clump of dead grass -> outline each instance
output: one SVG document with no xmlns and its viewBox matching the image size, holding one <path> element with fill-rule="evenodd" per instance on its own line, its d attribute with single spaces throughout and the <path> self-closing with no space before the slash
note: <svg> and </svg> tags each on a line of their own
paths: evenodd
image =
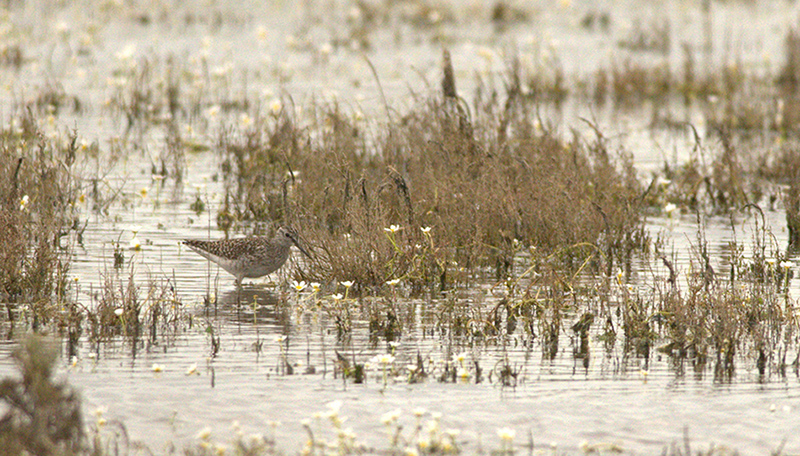
<svg viewBox="0 0 800 456">
<path fill-rule="evenodd" d="M 761 165 L 758 170 L 759 176 L 779 186 L 781 198 L 786 215 L 787 226 L 789 237 L 789 248 L 795 252 L 800 245 L 800 148 L 796 141 L 786 141 L 763 157 Z"/>
<path fill-rule="evenodd" d="M 119 338 L 128 345 L 134 356 L 141 349 L 170 343 L 191 323 L 187 321 L 182 303 L 169 280 L 152 278 L 142 284 L 132 266 L 127 274 L 123 271 L 111 270 L 104 273 L 102 287 L 99 292 L 91 295 L 93 301 L 87 306 L 80 306 L 81 316 L 86 320 L 82 327 L 87 333 L 87 339 L 92 349 L 98 351 L 102 343 L 112 343 Z"/>
<path fill-rule="evenodd" d="M 70 232 L 81 230 L 75 206 L 79 186 L 71 171 L 77 148 L 75 134 L 59 140 L 48 139 L 39 131 L 35 119 L 25 114 L 17 122 L 19 128 L 0 131 L 0 179 L 7 183 L 0 191 L 0 239 L 5 247 L 0 250 L 0 296 L 6 307 L 9 319 L 13 321 L 21 305 L 31 308 L 33 328 L 51 321 L 56 317 L 56 308 L 52 305 L 54 301 L 67 297 L 68 287 Z"/>
<path fill-rule="evenodd" d="M 670 272 L 669 280 L 655 283 L 654 296 L 645 298 L 654 305 L 643 313 L 643 321 L 649 321 L 664 343 L 658 350 L 680 361 L 690 360 L 701 375 L 708 363 L 712 363 L 715 380 L 731 380 L 739 361 L 754 362 L 760 376 L 766 376 L 772 373 L 784 375 L 791 362 L 797 368 L 798 360 L 786 359 L 797 347 L 797 325 L 794 302 L 788 294 L 788 285 L 793 266 L 778 252 L 757 215 L 753 256 L 746 259 L 742 248 L 732 246 L 730 270 L 724 274 L 713 269 L 703 235 L 699 233 L 695 254 L 686 277 L 686 290 L 682 289 L 672 262 L 662 255 L 663 260 Z"/>
<path fill-rule="evenodd" d="M 237 220 L 268 218 L 296 224 L 316 252 L 308 267 L 299 272 L 304 279 L 316 281 L 355 280 L 359 287 L 374 287 L 396 278 L 406 279 L 418 287 L 448 288 L 460 270 L 493 271 L 499 278 L 506 275 L 519 246 L 533 246 L 549 251 L 580 243 L 597 243 L 610 260 L 623 259 L 645 244 L 638 207 L 642 192 L 627 154 L 610 151 L 601 135 L 590 141 L 576 135 L 567 140 L 533 119 L 534 105 L 511 86 L 504 101 L 498 95 L 478 101 L 471 110 L 456 95 L 453 81 L 445 85 L 444 97 L 424 101 L 398 119 L 391 118 L 383 131 L 367 137 L 360 123 L 335 108 L 318 108 L 309 127 L 301 127 L 288 111 L 257 123 L 257 129 L 237 136 L 220 138 L 230 183 L 221 217 L 231 215 Z"/>
</svg>

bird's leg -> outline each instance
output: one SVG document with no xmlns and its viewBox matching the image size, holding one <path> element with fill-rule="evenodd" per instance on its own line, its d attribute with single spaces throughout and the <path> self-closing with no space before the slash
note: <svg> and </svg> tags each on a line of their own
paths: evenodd
<svg viewBox="0 0 800 456">
<path fill-rule="evenodd" d="M 239 308 L 241 304 L 242 282 L 243 278 L 241 278 L 241 280 L 238 276 L 235 280 L 236 288 L 236 305 L 237 309 Z"/>
</svg>

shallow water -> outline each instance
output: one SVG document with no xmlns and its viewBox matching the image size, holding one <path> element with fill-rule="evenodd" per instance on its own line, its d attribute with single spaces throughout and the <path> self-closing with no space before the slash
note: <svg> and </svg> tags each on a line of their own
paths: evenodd
<svg viewBox="0 0 800 456">
<path fill-rule="evenodd" d="M 171 284 L 193 324 L 134 353 L 122 339 L 95 349 L 83 340 L 76 359 L 62 362 L 61 374 L 82 393 L 87 417 L 102 408 L 107 419 L 123 422 L 130 436 L 159 454 L 171 444 L 184 446 L 208 425 L 217 441 L 228 442 L 234 421 L 247 433 L 274 434 L 281 450 L 298 452 L 307 436 L 301 423 L 337 400 L 359 442 L 376 449 L 389 447 L 383 415 L 399 408 L 406 437 L 416 425 L 415 408 L 441 414 L 441 428 L 458 430 L 457 443 L 468 452 L 500 448 L 497 428 L 513 427 L 519 450 L 532 439 L 537 452 L 574 453 L 593 445 L 615 444 L 628 453 L 651 454 L 673 444 L 683 447 L 685 434 L 694 451 L 721 444 L 745 454 L 764 453 L 781 447 L 788 453 L 800 452 L 800 381 L 795 373 L 761 379 L 752 363 L 740 362 L 733 378 L 719 382 L 708 368 L 697 374 L 689 364 L 675 367 L 669 358 L 654 354 L 649 361 L 625 355 L 619 345 L 607 352 L 595 341 L 588 368 L 573 356 L 571 332 L 562 330 L 559 355 L 545 362 L 538 342 L 529 340 L 522 332 L 479 342 L 437 332 L 431 321 L 442 299 L 402 300 L 400 304 L 414 310 L 394 352 L 401 376 L 384 381 L 381 368 L 370 369 L 365 386 L 335 378 L 333 360 L 337 350 L 362 362 L 390 350 L 384 342 L 371 342 L 366 320 L 355 319 L 352 339 L 342 342 L 326 315 L 295 311 L 296 295 L 258 280 L 237 295 L 232 278 L 179 244 L 180 238 L 221 238 L 214 219 L 222 193 L 217 156 L 212 152 L 187 153 L 185 180 L 154 180 L 149 169 L 164 152 L 164 133 L 156 129 L 126 136 L 124 120 L 112 117 L 104 106 L 114 92 L 114 74 L 145 57 L 163 63 L 169 55 L 186 62 L 189 69 L 210 71 L 204 88 L 221 102 L 238 97 L 256 100 L 264 112 L 277 97 L 290 97 L 299 108 L 316 99 L 340 101 L 348 111 L 363 111 L 367 117 L 383 115 L 383 103 L 376 80 L 360 52 L 334 42 L 346 38 L 353 5 L 347 2 L 310 2 L 297 9 L 288 4 L 214 2 L 210 9 L 152 2 L 103 9 L 88 0 L 49 10 L 46 2 L 10 6 L 8 18 L 29 59 L 19 72 L 0 71 L 7 92 L 1 96 L 5 115 L 47 83 L 56 83 L 83 99 L 84 112 L 58 114 L 51 130 L 77 129 L 82 139 L 108 147 L 116 137 L 144 143 L 142 149 L 117 162 L 85 160 L 86 178 L 100 178 L 104 192 L 124 195 L 101 216 L 84 207 L 89 223 L 72 268 L 78 299 L 88 304 L 110 276 L 125 282 L 132 272 L 142 290 L 150 279 Z M 702 46 L 704 19 L 696 2 L 574 2 L 533 5 L 530 20 L 498 34 L 486 19 L 488 8 L 456 3 L 457 21 L 416 28 L 394 15 L 385 29 L 372 32 L 367 56 L 376 69 L 389 105 L 400 110 L 414 104 L 412 94 L 438 88 L 442 42 L 449 43 L 461 92 L 469 95 L 475 86 L 474 74 L 501 83 L 509 50 L 517 50 L 522 59 L 547 67 L 557 55 L 566 75 L 587 74 L 614 58 L 627 57 L 615 44 L 630 35 L 633 25 L 667 19 L 674 42 L 666 58 L 673 67 L 681 63 L 680 41 Z M 653 109 L 666 109 L 693 123 L 698 115 L 689 106 L 647 106 L 625 113 L 570 99 L 561 108 L 545 107 L 542 115 L 563 130 L 591 131 L 579 117 L 592 119 L 611 141 L 631 152 L 643 178 L 664 163 L 679 164 L 690 158 L 692 135 L 647 129 Z M 785 34 L 797 16 L 795 4 L 726 2 L 713 5 L 713 61 L 735 56 L 748 68 L 768 73 L 775 70 Z M 483 382 L 440 383 L 434 379 L 409 385 L 402 370 L 419 356 L 438 364 L 464 352 L 485 369 Z M 650 218 L 650 234 L 665 237 L 683 274 L 690 269 L 698 231 L 694 215 Z M 739 216 L 733 225 L 728 217 L 709 218 L 704 229 L 715 269 L 723 272 L 730 241 L 752 245 L 752 217 Z M 195 112 L 185 122 L 200 143 L 212 144 L 215 125 L 238 122 L 236 113 L 220 119 Z M 521 373 L 516 387 L 503 387 L 487 375 L 505 355 Z M 781 211 L 765 212 L 778 252 L 786 245 L 785 222 Z M 582 28 L 579 19 L 596 11 L 609 11 L 612 21 L 608 32 Z M 458 295 L 460 301 L 497 302 L 488 282 Z M 124 270 L 112 268 L 115 241 L 125 247 L 135 236 L 141 244 L 140 251 L 126 250 Z M 13 372 L 8 355 L 14 343 L 0 344 L 0 377 Z M 658 264 L 634 269 L 630 282 L 635 285 L 639 276 L 666 274 Z M 314 431 L 329 440 L 334 432 L 326 420 L 318 420 Z M 207 204 L 204 213 L 194 213 L 189 205 L 198 195 Z M 213 357 L 208 325 L 219 335 L 219 350 Z M 237 301 L 262 303 L 256 313 L 233 304 Z M 288 335 L 288 349 L 283 353 L 275 337 Z M 294 367 L 295 375 L 286 375 L 282 356 Z M 790 294 L 798 296 L 797 280 L 790 281 Z M 205 296 L 216 298 L 216 305 L 203 306 Z M 285 282 L 285 273 L 277 273 L 270 281 Z M 369 298 L 352 306 L 370 307 Z"/>
</svg>

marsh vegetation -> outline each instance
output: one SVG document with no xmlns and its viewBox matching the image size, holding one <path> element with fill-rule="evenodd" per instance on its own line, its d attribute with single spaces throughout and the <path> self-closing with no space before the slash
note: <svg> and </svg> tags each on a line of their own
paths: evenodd
<svg viewBox="0 0 800 456">
<path fill-rule="evenodd" d="M 458 51 L 464 28 L 489 26 L 494 36 L 509 36 L 539 13 L 498 1 L 492 9 L 411 2 L 396 5 L 360 3 L 334 6 L 328 19 L 308 8 L 291 13 L 299 34 L 285 39 L 291 58 L 256 65 L 232 51 L 220 59 L 211 43 L 244 23 L 265 55 L 273 50 L 253 12 L 217 5 L 208 16 L 190 8 L 130 4 L 97 6 L 86 28 L 63 28 L 53 42 L 52 63 L 68 62 L 74 74 L 28 86 L 18 78 L 45 62 L 40 43 L 22 27 L 30 12 L 19 5 L 7 5 L 10 42 L 1 52 L 0 66 L 17 75 L 11 85 L 26 96 L 6 96 L 0 143 L 0 204 L 0 330 L 20 374 L 3 364 L 1 440 L 12 454 L 148 454 L 215 454 L 337 453 L 440 454 L 481 451 L 481 432 L 459 434 L 439 411 L 438 393 L 467 385 L 480 394 L 516 394 L 550 379 L 606 380 L 707 385 L 780 385 L 794 391 L 800 378 L 800 355 L 794 260 L 800 240 L 799 54 L 796 28 L 787 26 L 775 68 L 748 64 L 736 53 L 719 58 L 706 52 L 714 32 L 704 29 L 695 43 L 678 43 L 667 18 L 635 22 L 614 41 L 615 58 L 598 61 L 591 71 L 570 71 L 569 58 L 540 43 L 533 51 L 513 47 L 502 55 L 483 47 L 475 51 L 492 70 L 474 69 Z M 173 405 L 172 434 L 149 442 L 100 407 L 93 415 L 56 372 L 95 385 L 104 376 L 130 376 L 133 383 L 180 397 L 185 384 L 194 395 L 241 389 L 257 397 L 280 381 L 294 382 L 285 395 L 312 395 L 308 380 L 324 385 L 327 400 L 312 399 L 272 412 L 301 424 L 284 436 L 275 417 L 261 423 L 260 434 L 247 437 L 238 424 L 229 432 L 179 428 L 181 405 Z M 177 241 L 188 236 L 213 238 L 269 234 L 285 223 L 295 227 L 313 256 L 294 258 L 267 283 L 234 288 L 231 278 L 182 251 Z M 100 20 L 167 34 L 192 34 L 204 45 L 196 52 L 139 52 L 109 39 Z M 430 71 L 418 70 L 423 89 L 386 77 L 384 60 L 370 49 L 415 47 L 411 34 L 421 39 Z M 542 445 L 520 411 L 516 423 L 474 417 L 498 430 L 488 445 L 502 455 L 525 449 L 559 454 L 558 444 Z M 647 168 L 640 163 L 645 145 L 622 141 L 606 118 L 637 119 L 652 137 L 666 133 L 680 145 L 680 157 L 657 156 Z M 357 61 L 362 73 L 333 79 L 371 93 L 367 101 L 309 91 L 319 73 Z M 386 429 L 350 429 L 342 420 L 351 391 L 380 392 L 364 401 Z M 609 37 L 619 10 L 581 12 L 574 33 Z M 657 445 L 668 454 L 691 454 L 690 439 L 682 430 Z M 624 444 L 599 442 L 567 443 L 567 451 L 628 451 Z M 84 72 L 98 73 L 101 61 L 106 86 L 91 90 Z M 427 405 L 409 408 L 403 388 L 418 392 Z M 327 24 L 331 37 L 318 43 L 318 23 Z M 128 414 L 135 430 L 153 426 Z M 195 404 L 207 417 L 225 411 Z M 699 5 L 701 21 L 713 21 L 713 14 Z"/>
</svg>

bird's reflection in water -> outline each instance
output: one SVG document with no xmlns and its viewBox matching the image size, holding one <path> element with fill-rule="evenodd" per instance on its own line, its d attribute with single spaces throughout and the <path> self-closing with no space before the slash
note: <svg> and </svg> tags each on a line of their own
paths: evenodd
<svg viewBox="0 0 800 456">
<path fill-rule="evenodd" d="M 278 295 L 273 292 L 271 288 L 267 288 L 263 286 L 251 285 L 253 286 L 243 286 L 239 289 L 231 289 L 223 292 L 219 299 L 222 306 L 234 308 L 240 306 L 251 306 L 255 303 L 261 306 L 269 305 L 274 306 L 279 303 Z"/>
<path fill-rule="evenodd" d="M 258 360 L 264 346 L 264 341 L 279 336 L 286 336 L 292 333 L 291 306 L 289 301 L 283 299 L 270 288 L 259 286 L 245 286 L 239 289 L 233 289 L 221 293 L 214 304 L 206 305 L 204 311 L 207 321 L 211 320 L 212 357 L 216 357 L 221 345 L 219 334 L 228 332 L 232 329 L 236 333 L 252 340 L 250 345 Z M 289 364 L 285 356 L 281 356 L 275 371 L 282 374 L 292 374 L 295 368 Z M 279 340 L 284 346 L 281 353 L 289 350 L 289 337 L 283 337 Z M 214 366 L 209 367 L 211 374 L 211 386 L 214 387 L 217 383 Z"/>
<path fill-rule="evenodd" d="M 279 296 L 270 289 L 256 286 L 246 286 L 239 289 L 229 290 L 221 294 L 218 299 L 218 314 L 240 324 L 263 325 L 276 325 L 287 331 L 290 325 L 289 306 L 279 298 Z"/>
</svg>

